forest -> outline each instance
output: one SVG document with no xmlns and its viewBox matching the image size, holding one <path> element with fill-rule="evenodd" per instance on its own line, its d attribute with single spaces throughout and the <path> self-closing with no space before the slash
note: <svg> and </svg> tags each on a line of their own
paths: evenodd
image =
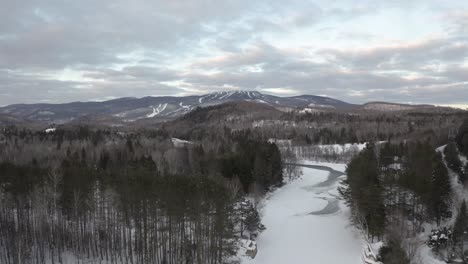
<svg viewBox="0 0 468 264">
<path fill-rule="evenodd" d="M 468 179 L 468 165 L 464 166 L 460 159 L 460 154 L 466 154 L 468 131 L 468 120 L 465 120 L 454 137 L 441 151 L 427 141 L 418 141 L 395 143 L 389 141 L 381 144 L 371 143 L 350 161 L 347 168 L 347 176 L 339 190 L 342 198 L 352 209 L 352 220 L 354 224 L 364 231 L 370 241 L 376 240 L 386 242 L 379 252 L 380 260 L 384 263 L 410 263 L 418 244 L 412 239 L 424 230 L 428 223 L 432 223 L 436 228 L 427 242 L 432 248 L 436 255 L 440 255 L 448 261 L 457 258 L 465 259 L 466 255 L 464 245 L 467 240 L 468 222 L 466 222 L 466 202 L 455 193 L 454 186 L 465 186 Z M 451 175 L 455 175 L 456 183 L 451 182 Z M 456 216 L 453 224 L 448 220 Z"/>
<path fill-rule="evenodd" d="M 323 112 L 303 113 L 291 112 L 285 113 L 277 120 L 265 120 L 254 122 L 254 127 L 261 134 L 271 138 L 289 139 L 293 141 L 298 145 L 333 144 L 340 144 L 360 142 L 375 142 L 391 140 L 393 142 L 424 140 L 429 140 L 432 145 L 442 145 L 446 143 L 449 138 L 453 138 L 456 134 L 460 125 L 466 116 L 463 112 L 443 112 L 427 113 L 417 112 L 399 112 L 395 113 L 389 112 L 380 112 L 359 113 Z"/>
<path fill-rule="evenodd" d="M 109 127 L 77 123 L 53 126 L 49 129 L 19 126 L 3 126 L 0 131 L 0 263 L 12 264 L 21 263 L 171 263 L 202 264 L 232 263 L 242 239 L 255 239 L 264 228 L 257 206 L 265 194 L 301 173 L 292 165 L 300 158 L 331 161 L 349 162 L 347 172 L 348 176 L 339 192 L 353 212 L 352 222 L 363 229 L 370 240 L 387 240 L 381 256 L 385 259 L 409 258 L 403 249 L 401 230 L 388 230 L 388 227 L 404 226 L 406 235 L 418 233 L 427 220 L 439 224 L 454 214 L 449 172 L 457 173 L 461 183 L 468 178 L 457 153 L 468 153 L 468 121 L 459 128 L 463 116 L 458 113 L 436 113 L 429 115 L 421 113 L 352 115 L 341 113 L 277 113 L 271 117 L 271 109 L 250 104 L 229 104 L 199 109 L 173 121 L 155 125 L 128 127 Z M 333 144 L 370 142 L 362 152 L 357 145 L 338 153 Z M 442 154 L 434 149 L 451 140 Z"/>
<path fill-rule="evenodd" d="M 466 115 L 463 111 L 452 110 L 448 111 L 443 109 L 431 112 L 427 112 L 416 110 L 412 111 L 382 112 L 377 111 L 357 112 L 333 111 L 320 111 L 303 113 L 299 111 L 286 111 L 282 112 L 262 104 L 256 104 L 248 102 L 230 103 L 196 109 L 188 114 L 176 120 L 155 125 L 153 127 L 166 131 L 174 137 L 192 141 L 215 141 L 222 135 L 231 130 L 243 130 L 248 129 L 258 136 L 264 139 L 273 139 L 290 140 L 294 145 L 303 146 L 311 146 L 319 144 L 337 144 L 386 141 L 399 142 L 403 141 L 428 140 L 434 145 L 442 145 L 455 136 Z"/>
<path fill-rule="evenodd" d="M 181 146 L 173 143 L 165 132 L 144 131 L 128 134 L 107 130 L 95 130 L 85 127 L 44 132 L 9 127 L 4 129 L 1 135 L 0 168 L 0 263 L 219 263 L 223 263 L 236 252 L 236 244 L 239 238 L 256 234 L 261 226 L 259 216 L 253 203 L 245 198 L 245 194 L 260 195 L 269 189 L 282 183 L 281 155 L 276 145 L 257 139 L 247 131 L 239 131 L 226 136 L 225 141 L 209 145 L 203 145 L 186 142 Z"/>
</svg>

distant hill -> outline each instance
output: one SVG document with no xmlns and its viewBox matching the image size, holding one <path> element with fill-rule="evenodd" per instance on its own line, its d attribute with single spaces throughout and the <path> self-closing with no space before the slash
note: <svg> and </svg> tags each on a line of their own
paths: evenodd
<svg viewBox="0 0 468 264">
<path fill-rule="evenodd" d="M 21 117 L 18 117 L 13 115 L 0 113 L 0 126 L 19 125 L 24 125 L 31 124 L 32 122 Z"/>
<path fill-rule="evenodd" d="M 363 110 L 372 111 L 385 112 L 408 111 L 432 112 L 437 111 L 437 112 L 444 111 L 463 111 L 461 110 L 448 107 L 444 107 L 431 105 L 427 104 L 420 104 L 416 105 L 412 104 L 405 104 L 385 102 L 370 102 L 365 104 L 360 107 Z"/>
<path fill-rule="evenodd" d="M 53 123 L 66 123 L 78 119 L 89 116 L 111 116 L 125 122 L 130 122 L 142 119 L 147 119 L 154 118 L 164 120 L 176 118 L 191 111 L 197 107 L 205 107 L 230 102 L 247 101 L 261 103 L 284 111 L 307 107 L 331 109 L 340 109 L 353 107 L 354 105 L 334 99 L 326 97 L 308 95 L 289 97 L 281 97 L 264 94 L 254 91 L 234 91 L 230 92 L 219 92 L 198 96 L 170 97 L 166 96 L 162 97 L 124 98 L 101 102 L 78 102 L 59 104 L 17 104 L 0 108 L 0 113 L 16 116 L 42 122 Z"/>
<path fill-rule="evenodd" d="M 207 130 L 214 131 L 219 131 L 219 135 L 223 133 L 223 128 L 226 126 L 233 128 L 233 129 L 250 128 L 253 122 L 259 120 L 279 119 L 283 113 L 279 110 L 266 104 L 262 103 L 247 101 L 236 101 L 222 104 L 196 108 L 191 112 L 174 120 L 162 124 L 161 127 L 170 132 L 171 134 L 181 138 L 195 138 L 202 139 Z M 139 120 L 137 123 L 141 124 Z"/>
<path fill-rule="evenodd" d="M 173 120 L 190 112 L 199 107 L 207 107 L 232 102 L 248 102 L 262 104 L 281 111 L 315 112 L 320 111 L 374 111 L 378 112 L 385 111 L 427 111 L 447 109 L 430 105 L 415 105 L 380 102 L 373 102 L 362 105 L 351 104 L 346 102 L 327 97 L 308 95 L 282 97 L 265 94 L 255 91 L 232 91 L 228 92 L 219 92 L 203 95 L 176 97 L 170 96 L 134 98 L 129 97 L 100 102 L 76 102 L 60 104 L 15 104 L 0 108 L 0 114 L 20 120 L 30 120 L 35 122 L 60 124 L 69 123 L 99 123 L 103 125 L 119 126 L 129 122 L 135 122 L 143 124 L 150 124 Z"/>
</svg>

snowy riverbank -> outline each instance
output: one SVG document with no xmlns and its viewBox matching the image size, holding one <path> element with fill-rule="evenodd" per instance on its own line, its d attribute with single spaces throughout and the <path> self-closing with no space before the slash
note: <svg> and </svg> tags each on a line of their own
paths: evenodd
<svg viewBox="0 0 468 264">
<path fill-rule="evenodd" d="M 350 225 L 348 218 L 349 211 L 344 204 L 336 199 L 338 182 L 342 177 L 333 177 L 328 170 L 304 167 L 302 176 L 271 193 L 261 204 L 262 223 L 268 228 L 257 238 L 258 253 L 255 259 L 244 258 L 243 264 L 278 264 L 291 263 L 300 264 L 304 263 L 339 264 L 345 263 L 354 264 L 362 263 L 361 256 L 364 243 L 356 229 Z M 343 172 L 346 164 L 318 163 L 309 161 L 300 163 L 302 164 L 326 166 L 333 170 Z"/>
</svg>

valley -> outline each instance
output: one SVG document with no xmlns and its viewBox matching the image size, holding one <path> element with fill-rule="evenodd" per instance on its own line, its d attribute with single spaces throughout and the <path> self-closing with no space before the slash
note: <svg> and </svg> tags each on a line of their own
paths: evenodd
<svg viewBox="0 0 468 264">
<path fill-rule="evenodd" d="M 3 108 L 0 141 L 0 263 L 122 264 L 126 263 L 203 264 L 207 263 L 252 264 L 308 263 L 312 262 L 369 264 L 382 263 L 435 263 L 463 258 L 465 239 L 461 233 L 464 227 L 463 202 L 468 193 L 465 189 L 468 124 L 466 111 L 432 106 L 407 106 L 379 103 L 356 106 L 330 99 L 311 96 L 280 98 L 244 91 L 178 98 L 117 99 L 110 102 L 54 105 L 14 105 Z M 64 119 L 41 119 L 44 113 Z M 141 99 L 149 104 L 141 108 Z"/>
<path fill-rule="evenodd" d="M 0 264 L 468 264 L 468 1 L 308 0 L 273 1 L 269 0 L 43 0 L 37 1 L 3 0 L 0 9 Z"/>
</svg>

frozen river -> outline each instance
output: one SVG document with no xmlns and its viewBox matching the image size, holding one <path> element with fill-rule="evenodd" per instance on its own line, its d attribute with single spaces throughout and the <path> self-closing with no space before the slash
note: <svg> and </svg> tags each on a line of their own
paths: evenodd
<svg viewBox="0 0 468 264">
<path fill-rule="evenodd" d="M 300 162 L 310 167 L 302 167 L 303 173 L 300 179 L 295 180 L 278 189 L 267 196 L 261 205 L 262 223 L 268 228 L 257 238 L 258 254 L 254 260 L 246 260 L 242 263 L 261 264 L 284 264 L 288 263 L 301 264 L 355 264 L 362 263 L 360 259 L 363 246 L 359 233 L 349 223 L 349 210 L 342 202 L 336 199 L 338 182 L 344 176 L 345 164 Z"/>
</svg>

